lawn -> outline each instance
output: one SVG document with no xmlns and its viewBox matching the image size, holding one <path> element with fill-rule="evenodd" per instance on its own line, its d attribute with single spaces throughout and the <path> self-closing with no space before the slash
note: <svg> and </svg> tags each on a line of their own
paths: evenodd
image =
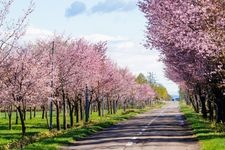
<svg viewBox="0 0 225 150">
<path fill-rule="evenodd" d="M 212 123 L 207 120 L 203 119 L 200 114 L 194 112 L 194 110 L 189 106 L 188 106 L 183 102 L 180 103 L 180 108 L 183 113 L 184 113 L 187 120 L 191 125 L 196 136 L 200 143 L 200 145 L 202 150 L 224 150 L 225 148 L 225 138 L 224 125 Z"/>
<path fill-rule="evenodd" d="M 13 113 L 12 118 L 12 130 L 8 130 L 8 115 L 6 119 L 4 113 L 0 113 L 0 146 L 1 146 L 8 143 L 15 141 L 21 138 L 21 128 L 20 121 L 19 121 L 17 126 L 15 123 L 16 117 L 15 113 Z M 27 136 L 35 135 L 36 134 L 40 132 L 43 132 L 48 131 L 46 124 L 46 120 L 45 119 L 41 119 L 41 112 L 37 112 L 36 117 L 30 120 L 28 115 L 26 121 L 26 126 Z M 26 114 L 29 115 L 29 113 Z"/>
<path fill-rule="evenodd" d="M 79 138 L 84 137 L 100 130 L 104 128 L 114 124 L 132 117 L 140 113 L 156 108 L 160 107 L 164 104 L 160 103 L 151 107 L 147 107 L 144 109 L 130 109 L 125 112 L 125 114 L 122 110 L 118 110 L 117 114 L 107 115 L 107 114 L 103 117 L 99 117 L 96 112 L 91 115 L 90 123 L 86 124 L 81 123 L 77 124 L 75 128 L 72 128 L 65 131 L 63 130 L 59 131 L 53 130 L 51 133 L 46 127 L 46 120 L 41 118 L 41 112 L 37 112 L 36 117 L 37 118 L 29 119 L 29 112 L 27 118 L 26 122 L 27 130 L 27 138 L 29 139 L 35 137 L 34 143 L 28 145 L 23 149 L 41 149 L 39 150 L 56 149 L 61 145 L 66 144 L 70 142 Z M 3 145 L 5 148 L 7 144 L 20 140 L 21 136 L 21 128 L 20 121 L 18 125 L 15 125 L 15 113 L 12 118 L 13 122 L 13 126 L 12 130 L 8 130 L 8 119 L 5 119 L 4 113 L 0 113 L 0 149 L 3 149 Z M 55 115 L 52 123 L 55 124 Z M 62 115 L 60 120 L 62 124 Z M 69 119 L 68 122 L 69 124 Z"/>
</svg>

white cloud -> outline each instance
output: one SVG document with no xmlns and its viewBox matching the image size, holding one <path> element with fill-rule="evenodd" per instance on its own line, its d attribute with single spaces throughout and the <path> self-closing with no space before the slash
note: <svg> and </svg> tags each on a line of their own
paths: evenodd
<svg viewBox="0 0 225 150">
<path fill-rule="evenodd" d="M 36 28 L 31 26 L 27 28 L 27 30 L 26 34 L 29 35 L 52 35 L 52 32 L 47 30 Z"/>
<path fill-rule="evenodd" d="M 53 35 L 54 33 L 48 30 L 37 28 L 38 27 L 29 26 L 26 31 L 25 36 L 24 34 L 23 40 L 28 41 L 32 41 L 36 39 L 43 38 L 47 38 Z"/>
<path fill-rule="evenodd" d="M 88 40 L 94 42 L 103 41 L 114 42 L 127 40 L 123 37 L 121 36 L 113 36 L 101 34 L 92 34 L 88 35 L 79 36 L 82 37 Z"/>
<path fill-rule="evenodd" d="M 29 26 L 29 28 L 28 26 L 25 34 L 23 38 L 25 39 L 23 40 L 34 40 L 40 38 L 47 38 L 54 35 L 55 34 L 51 31 L 45 29 L 41 29 L 33 26 Z M 102 34 L 97 34 L 98 33 L 94 34 L 86 35 L 81 35 L 77 37 L 74 38 L 83 38 L 89 41 L 93 42 L 106 41 L 110 43 L 111 42 L 119 42 L 126 41 L 127 39 L 121 36 L 114 36 Z M 129 44 L 128 42 L 127 45 Z M 122 46 L 124 45 L 119 45 Z"/>
<path fill-rule="evenodd" d="M 135 47 L 135 43 L 130 41 L 124 41 L 126 42 L 122 42 L 117 45 L 117 48 L 120 49 L 127 49 L 134 48 Z"/>
</svg>

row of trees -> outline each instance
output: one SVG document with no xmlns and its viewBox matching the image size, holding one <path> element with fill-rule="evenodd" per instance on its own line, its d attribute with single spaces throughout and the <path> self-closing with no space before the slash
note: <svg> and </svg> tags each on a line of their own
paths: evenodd
<svg viewBox="0 0 225 150">
<path fill-rule="evenodd" d="M 9 14 L 11 8 L 15 0 L 2 0 L 0 4 L 1 8 L 0 15 L 0 28 L 1 32 L 0 41 L 0 102 L 1 110 L 7 112 L 9 121 L 9 129 L 12 129 L 12 114 L 16 111 L 16 123 L 20 122 L 22 127 L 22 135 L 26 134 L 26 113 L 30 110 L 30 118 L 32 118 L 31 112 L 34 111 L 34 118 L 36 115 L 36 111 L 42 110 L 42 119 L 46 118 L 47 125 L 51 130 L 53 127 L 52 122 L 52 114 L 56 112 L 56 128 L 60 131 L 60 114 L 62 111 L 63 117 L 63 127 L 65 130 L 68 126 L 73 127 L 75 122 L 82 120 L 89 121 L 91 110 L 97 110 L 99 115 L 104 115 L 104 110 L 107 109 L 109 113 L 116 113 L 119 106 L 126 110 L 127 106 L 137 106 L 142 107 L 146 104 L 149 104 L 156 95 L 152 87 L 147 83 L 138 84 L 135 80 L 135 76 L 130 73 L 128 69 L 119 67 L 106 56 L 107 47 L 105 42 L 91 43 L 83 39 L 75 40 L 69 37 L 57 36 L 52 37 L 48 40 L 40 40 L 21 46 L 18 41 L 24 33 L 26 28 L 26 19 L 33 10 L 33 3 L 31 2 L 29 7 L 25 12 L 23 16 L 13 21 Z M 67 123 L 67 114 L 69 114 L 70 123 Z"/>
<path fill-rule="evenodd" d="M 148 24 L 146 32 L 147 38 L 147 47 L 156 47 L 161 53 L 162 60 L 166 65 L 166 71 L 167 77 L 179 84 L 187 103 L 191 103 L 197 112 L 201 111 L 204 118 L 208 118 L 211 120 L 216 119 L 216 122 L 225 122 L 225 96 L 224 98 L 225 78 L 225 43 L 224 45 L 225 37 L 225 8 L 224 10 L 225 1 L 221 0 L 142 0 L 139 3 L 139 7 L 144 14 L 148 21 Z"/>
<path fill-rule="evenodd" d="M 135 81 L 139 84 L 147 84 L 154 90 L 155 94 L 155 99 L 160 100 L 171 100 L 172 98 L 168 93 L 167 89 L 162 85 L 156 82 L 156 80 L 153 74 L 154 73 L 148 73 L 148 74 L 146 77 L 144 74 L 140 73 L 136 78 Z"/>
<path fill-rule="evenodd" d="M 107 47 L 105 42 L 91 43 L 83 39 L 75 40 L 71 38 L 66 38 L 62 36 L 55 36 L 48 40 L 39 40 L 33 43 L 31 43 L 21 48 L 13 46 L 12 51 L 2 63 L 0 70 L 0 89 L 0 103 L 8 113 L 9 119 L 9 124 L 11 129 L 11 117 L 13 111 L 17 111 L 17 120 L 19 117 L 22 127 L 22 133 L 25 134 L 26 130 L 25 122 L 26 118 L 26 111 L 35 110 L 34 111 L 42 109 L 44 118 L 48 119 L 47 113 L 51 104 L 54 104 L 54 111 L 56 114 L 56 126 L 59 131 L 60 129 L 60 115 L 61 109 L 63 114 L 63 129 L 67 129 L 68 124 L 72 128 L 74 125 L 74 114 L 77 122 L 84 119 L 87 123 L 89 121 L 90 113 L 90 109 L 97 109 L 99 116 L 104 115 L 104 109 L 107 108 L 109 113 L 116 113 L 119 106 L 126 110 L 127 105 L 137 106 L 137 105 L 141 107 L 149 103 L 154 98 L 155 93 L 151 87 L 147 84 L 137 84 L 135 81 L 135 76 L 130 73 L 127 68 L 120 68 L 107 57 L 106 54 Z M 51 129 L 52 127 L 52 117 L 47 122 Z M 69 113 L 69 118 L 70 122 L 67 124 L 67 113 Z M 50 111 L 50 117 L 52 115 L 52 111 Z"/>
</svg>

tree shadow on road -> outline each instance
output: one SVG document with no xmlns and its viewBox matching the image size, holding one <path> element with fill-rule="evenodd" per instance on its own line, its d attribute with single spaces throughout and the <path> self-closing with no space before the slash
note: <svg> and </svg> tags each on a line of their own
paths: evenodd
<svg viewBox="0 0 225 150">
<path fill-rule="evenodd" d="M 125 122 L 121 124 L 116 125 L 94 134 L 88 137 L 84 138 L 77 139 L 77 141 L 75 142 L 67 143 L 67 146 L 72 147 L 74 147 L 78 149 L 83 149 L 80 147 L 85 146 L 90 146 L 91 148 L 95 148 L 96 146 L 103 145 L 109 145 L 112 143 L 116 143 L 115 145 L 119 144 L 120 145 L 131 141 L 135 143 L 146 143 L 155 142 L 160 144 L 161 143 L 167 143 L 178 142 L 190 144 L 190 143 L 197 142 L 196 138 L 192 136 L 193 134 L 192 129 L 186 124 L 182 124 L 181 126 L 180 122 L 183 118 L 184 117 L 180 117 L 180 121 L 179 119 L 178 120 L 176 115 L 165 115 L 163 116 L 157 116 L 142 118 L 134 119 L 131 121 Z M 151 120 L 157 117 L 157 120 L 148 125 L 147 124 Z M 136 136 L 136 138 L 135 139 L 132 137 Z M 138 134 L 141 132 L 143 134 Z M 147 122 L 147 123 L 143 123 L 143 122 Z"/>
</svg>

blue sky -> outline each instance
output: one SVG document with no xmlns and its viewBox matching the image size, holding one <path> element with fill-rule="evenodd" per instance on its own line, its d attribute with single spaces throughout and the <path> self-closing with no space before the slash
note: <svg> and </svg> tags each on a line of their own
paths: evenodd
<svg viewBox="0 0 225 150">
<path fill-rule="evenodd" d="M 35 0 L 35 10 L 29 17 L 29 23 L 27 32 L 24 38 L 26 40 L 32 40 L 38 38 L 44 38 L 55 33 L 62 33 L 76 38 L 83 37 L 94 42 L 99 40 L 108 41 L 108 45 L 109 49 L 107 54 L 113 61 L 118 63 L 118 66 L 127 67 L 136 75 L 141 72 L 145 74 L 148 72 L 152 72 L 156 75 L 157 82 L 162 83 L 168 90 L 171 95 L 177 95 L 178 86 L 164 77 L 163 69 L 164 65 L 160 62 L 158 62 L 159 57 L 157 51 L 152 50 L 147 50 L 142 46 L 145 41 L 145 37 L 144 32 L 146 24 L 146 20 L 136 5 L 137 0 Z M 12 15 L 16 16 L 20 13 L 22 9 L 28 7 L 29 0 L 25 0 L 22 2 L 16 1 L 12 11 Z"/>
</svg>

